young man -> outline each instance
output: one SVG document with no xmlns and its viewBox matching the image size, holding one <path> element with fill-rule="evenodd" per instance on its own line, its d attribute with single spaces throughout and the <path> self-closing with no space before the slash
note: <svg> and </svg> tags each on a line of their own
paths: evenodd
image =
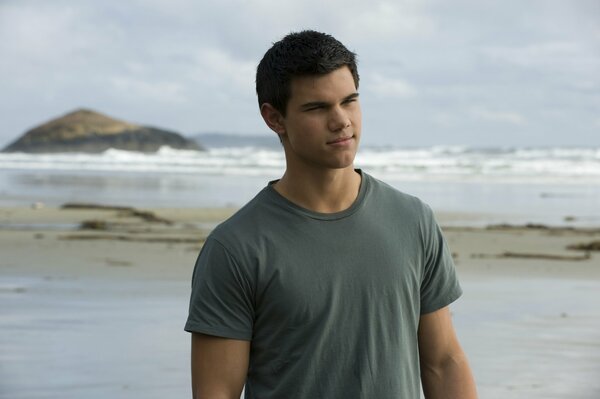
<svg viewBox="0 0 600 399">
<path fill-rule="evenodd" d="M 255 198 L 211 233 L 200 254 L 194 271 L 189 315 L 185 330 L 192 332 L 192 384 L 195 398 L 238 398 L 245 384 L 245 398 L 373 398 L 418 398 L 421 380 L 427 398 L 476 398 L 475 387 L 466 358 L 455 336 L 448 305 L 461 295 L 450 253 L 430 209 L 419 200 L 398 191 L 352 166 L 361 134 L 361 112 L 357 92 L 359 80 L 354 54 L 331 36 L 310 30 L 288 35 L 269 49 L 258 66 L 256 84 L 261 115 L 268 126 L 278 135 L 286 155 L 286 171 L 279 181 L 271 182 Z"/>
</svg>

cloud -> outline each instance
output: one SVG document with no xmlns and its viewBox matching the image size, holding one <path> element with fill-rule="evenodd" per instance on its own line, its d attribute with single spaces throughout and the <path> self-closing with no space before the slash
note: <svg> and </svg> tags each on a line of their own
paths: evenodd
<svg viewBox="0 0 600 399">
<path fill-rule="evenodd" d="M 551 41 L 510 47 L 502 46 L 494 46 L 481 49 L 483 55 L 488 57 L 493 62 L 499 62 L 525 68 L 529 68 L 547 71 L 572 72 L 576 72 L 585 74 L 596 73 L 600 68 L 600 59 L 597 49 L 592 48 L 585 43 L 566 41 Z"/>
<path fill-rule="evenodd" d="M 446 128 L 451 128 L 459 125 L 461 119 L 460 115 L 454 113 L 442 111 L 443 112 L 435 112 L 431 118 L 434 123 L 439 126 Z"/>
<path fill-rule="evenodd" d="M 474 107 L 470 109 L 469 113 L 473 118 L 487 121 L 503 123 L 514 125 L 524 125 L 526 122 L 526 118 L 516 112 L 490 110 L 483 107 Z"/>
<path fill-rule="evenodd" d="M 179 82 L 162 81 L 162 82 L 142 80 L 129 76 L 115 76 L 110 79 L 111 89 L 114 90 L 116 95 L 122 98 L 138 99 L 142 98 L 147 101 L 166 103 L 183 103 L 188 100 L 183 85 Z"/>
<path fill-rule="evenodd" d="M 191 67 L 190 72 L 190 76 L 194 81 L 202 83 L 203 85 L 220 88 L 227 87 L 229 91 L 240 93 L 241 95 L 250 93 L 254 93 L 255 70 L 257 62 L 252 62 L 237 58 L 223 49 L 215 48 L 206 48 L 201 51 L 197 52 L 194 57 L 194 63 Z"/>
<path fill-rule="evenodd" d="M 346 30 L 355 30 L 356 26 L 361 26 L 360 35 L 367 35 L 371 40 L 375 37 L 390 39 L 389 38 L 401 36 L 410 37 L 431 35 L 435 30 L 435 24 L 432 18 L 425 13 L 422 6 L 425 3 L 416 1 L 381 1 L 379 2 L 372 2 L 370 6 L 366 9 L 357 10 L 354 18 L 346 20 Z"/>
<path fill-rule="evenodd" d="M 0 34 L 4 39 L 0 41 L 0 48 L 3 54 L 10 54 L 14 61 L 27 62 L 52 62 L 61 59 L 76 47 L 82 44 L 76 35 L 72 35 L 68 32 L 73 31 L 75 23 L 80 17 L 79 12 L 72 8 L 58 9 L 54 7 L 39 7 L 26 3 L 22 5 L 15 3 L 9 3 L 0 7 Z M 7 40 L 10 36 L 14 40 Z"/>
<path fill-rule="evenodd" d="M 364 86 L 368 88 L 367 90 L 376 94 L 377 96 L 387 98 L 408 98 L 413 97 L 417 94 L 417 90 L 413 86 L 403 79 L 389 77 L 376 73 L 368 75 L 364 80 L 365 82 Z"/>
</svg>

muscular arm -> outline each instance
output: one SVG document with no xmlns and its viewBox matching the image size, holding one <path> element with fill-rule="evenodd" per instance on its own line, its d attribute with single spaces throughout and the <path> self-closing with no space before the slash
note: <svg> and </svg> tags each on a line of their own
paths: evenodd
<svg viewBox="0 0 600 399">
<path fill-rule="evenodd" d="M 245 382 L 248 368 L 250 345 L 249 341 L 221 338 L 192 332 L 191 355 L 192 383 L 193 399 L 239 399 Z"/>
<path fill-rule="evenodd" d="M 448 306 L 437 311 L 421 315 L 418 332 L 422 384 L 426 399 L 476 399 L 477 395 L 473 376 L 465 355 L 457 339 Z"/>
</svg>

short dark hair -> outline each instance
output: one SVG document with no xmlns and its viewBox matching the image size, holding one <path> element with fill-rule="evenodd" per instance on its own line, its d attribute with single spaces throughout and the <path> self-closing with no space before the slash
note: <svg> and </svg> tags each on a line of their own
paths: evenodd
<svg viewBox="0 0 600 399">
<path fill-rule="evenodd" d="M 277 42 L 267 51 L 257 67 L 256 80 L 256 85 L 259 107 L 268 102 L 285 117 L 287 104 L 291 95 L 290 90 L 291 82 L 294 77 L 313 75 L 323 75 L 345 66 L 349 68 L 352 74 L 357 89 L 359 85 L 359 78 L 356 61 L 356 54 L 350 51 L 340 42 L 332 36 L 327 34 L 310 30 L 306 30 L 299 32 L 294 32 L 287 35 L 281 40 Z"/>
</svg>

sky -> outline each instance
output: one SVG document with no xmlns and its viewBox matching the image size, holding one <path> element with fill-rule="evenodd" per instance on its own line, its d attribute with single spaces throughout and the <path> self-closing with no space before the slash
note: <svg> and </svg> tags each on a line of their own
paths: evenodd
<svg viewBox="0 0 600 399">
<path fill-rule="evenodd" d="M 310 0 L 297 1 L 267 0 L 129 0 L 0 0 L 0 146 L 6 145 L 32 127 L 81 107 L 131 122 L 173 130 L 186 135 L 208 132 L 272 135 L 259 116 L 254 84 L 256 66 L 267 49 L 288 33 L 310 28 L 332 34 L 358 55 L 363 126 L 362 144 L 404 146 L 459 145 L 479 147 L 502 146 L 600 146 L 600 1 L 594 0 L 421 0 L 368 1 Z"/>
</svg>

